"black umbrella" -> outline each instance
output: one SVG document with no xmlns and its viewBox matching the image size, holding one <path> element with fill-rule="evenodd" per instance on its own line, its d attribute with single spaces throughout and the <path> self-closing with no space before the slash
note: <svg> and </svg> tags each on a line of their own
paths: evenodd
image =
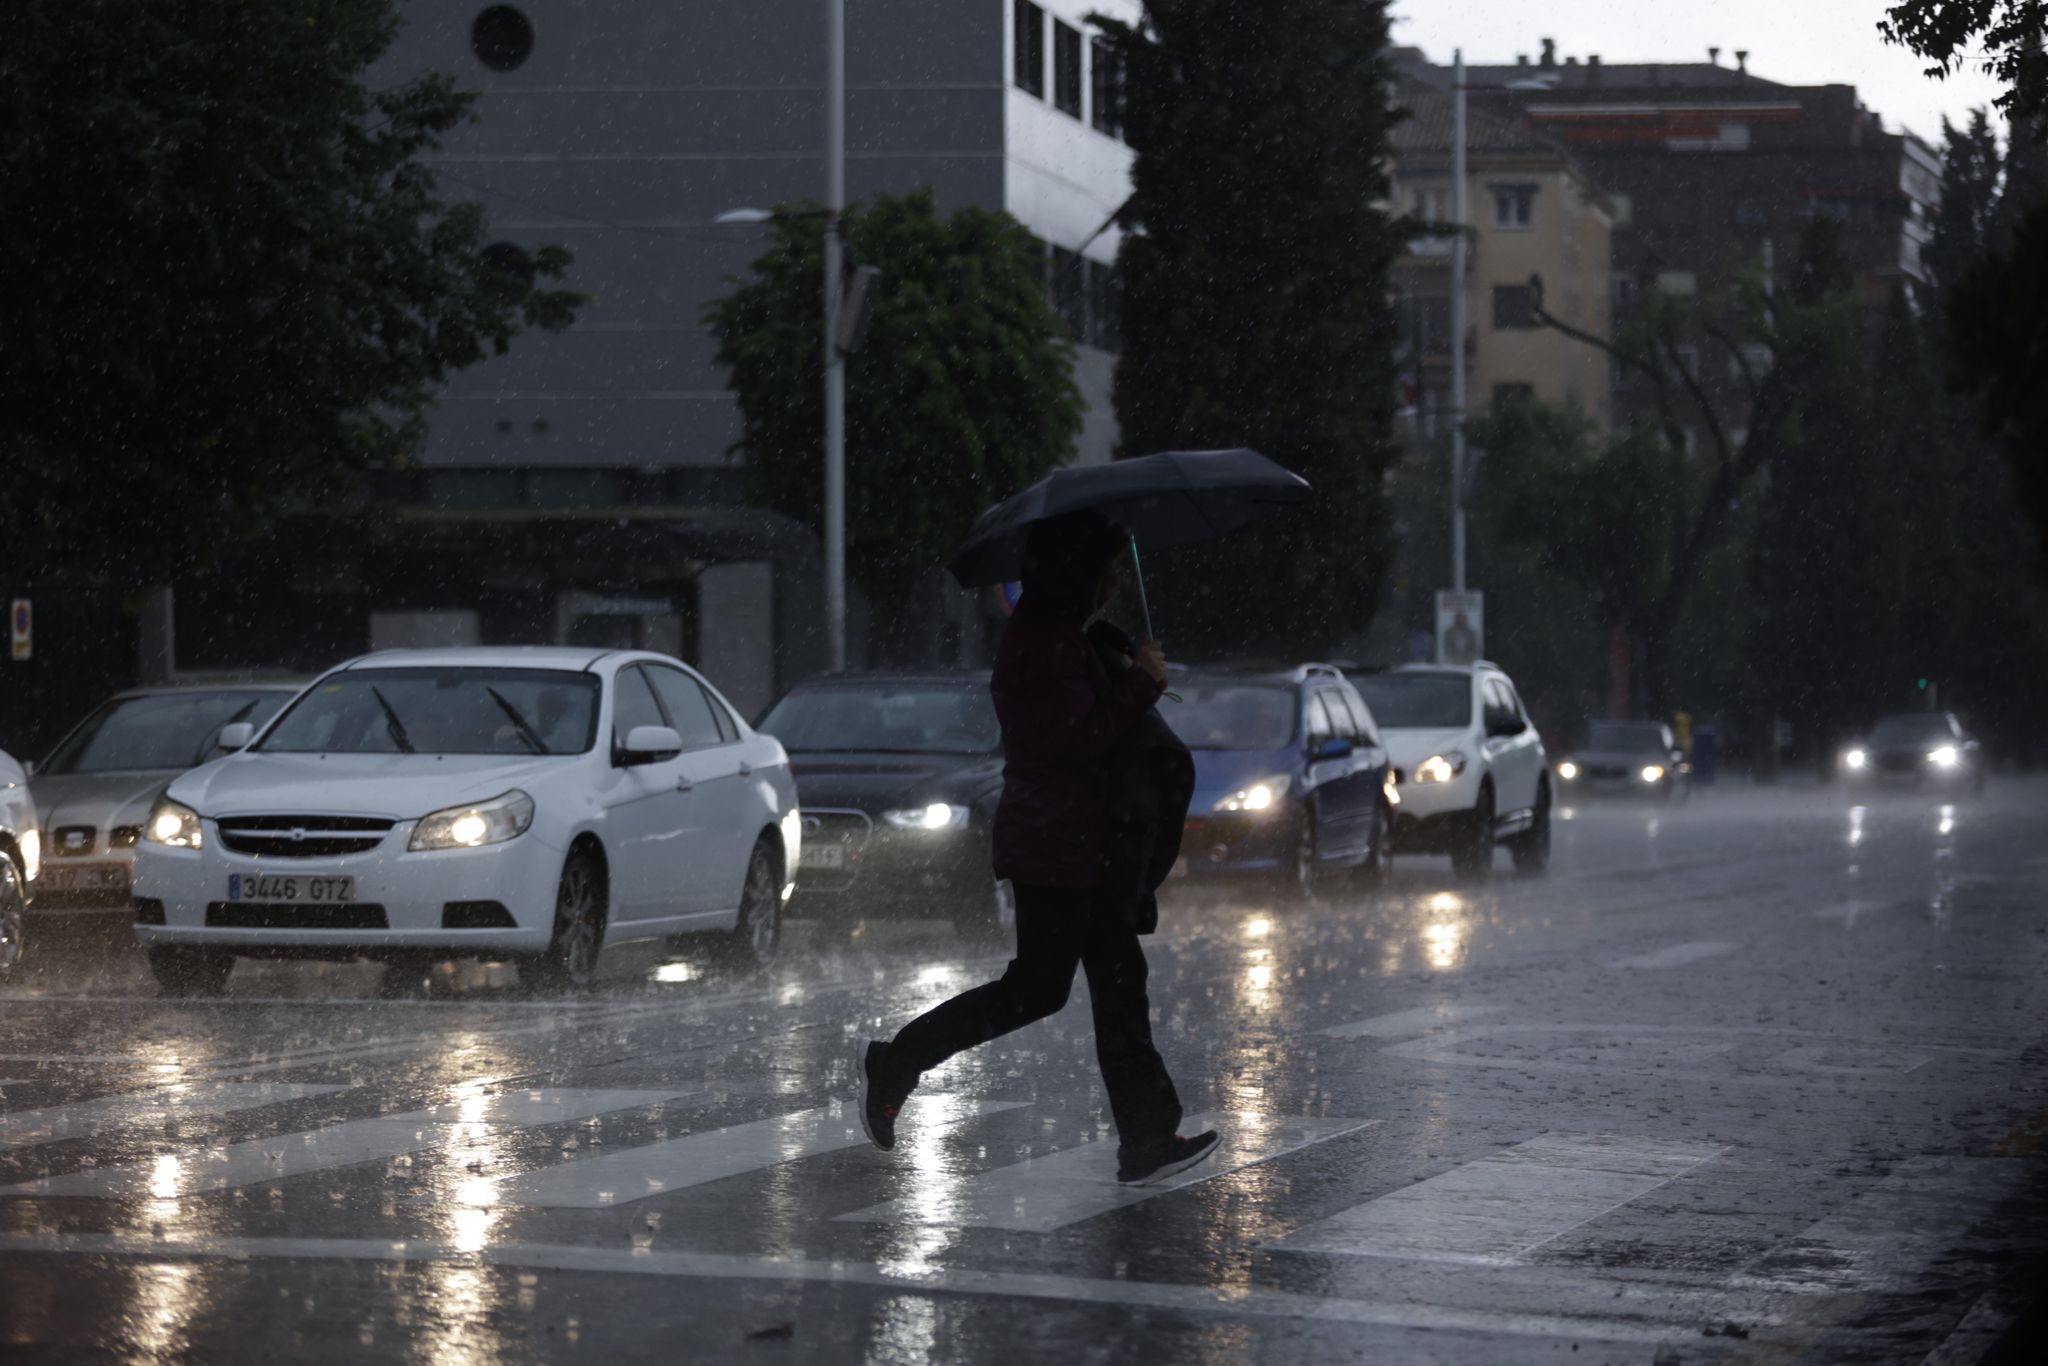
<svg viewBox="0 0 2048 1366">
<path fill-rule="evenodd" d="M 947 567 L 963 586 L 975 588 L 1019 579 L 1030 525 L 1040 519 L 1091 508 L 1129 528 L 1134 556 L 1226 535 L 1277 507 L 1306 502 L 1312 491 L 1305 480 L 1255 451 L 1243 449 L 1165 452 L 1106 464 L 1064 468 L 981 513 Z M 1138 586 L 1149 636 L 1152 629 L 1140 570 Z"/>
</svg>

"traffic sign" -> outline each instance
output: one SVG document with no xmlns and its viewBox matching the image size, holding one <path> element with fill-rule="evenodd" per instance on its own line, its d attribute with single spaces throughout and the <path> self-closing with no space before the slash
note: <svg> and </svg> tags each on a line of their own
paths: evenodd
<svg viewBox="0 0 2048 1366">
<path fill-rule="evenodd" d="M 1447 664 L 1469 664 L 1484 656 L 1484 593 L 1441 590 L 1436 594 L 1436 662 Z"/>
<path fill-rule="evenodd" d="M 31 660 L 33 653 L 33 620 L 32 601 L 27 598 L 12 599 L 9 616 L 10 628 L 10 658 L 17 662 Z"/>
</svg>

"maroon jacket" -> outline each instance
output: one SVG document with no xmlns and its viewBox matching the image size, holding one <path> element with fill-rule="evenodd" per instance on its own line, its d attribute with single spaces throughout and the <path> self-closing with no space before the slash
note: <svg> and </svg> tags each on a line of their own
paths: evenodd
<svg viewBox="0 0 2048 1366">
<path fill-rule="evenodd" d="M 1085 637 L 1082 613 L 1033 607 L 1028 590 L 998 647 L 990 688 L 1001 727 L 1005 758 L 1005 783 L 994 823 L 994 871 L 998 877 L 1029 885 L 1088 890 L 1103 883 L 1108 863 L 1110 777 L 1105 759 L 1113 745 L 1155 704 L 1163 690 L 1140 669 L 1127 669 L 1111 679 Z"/>
</svg>

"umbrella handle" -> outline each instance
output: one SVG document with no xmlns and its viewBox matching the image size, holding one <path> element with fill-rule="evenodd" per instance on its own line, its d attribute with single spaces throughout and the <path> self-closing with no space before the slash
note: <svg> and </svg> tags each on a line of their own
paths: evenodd
<svg viewBox="0 0 2048 1366">
<path fill-rule="evenodd" d="M 1150 640 L 1155 638 L 1140 556 L 1134 533 L 1129 537 L 1131 557 L 1135 573 L 1136 585 L 1140 602 L 1144 628 L 1144 639 Z"/>
</svg>

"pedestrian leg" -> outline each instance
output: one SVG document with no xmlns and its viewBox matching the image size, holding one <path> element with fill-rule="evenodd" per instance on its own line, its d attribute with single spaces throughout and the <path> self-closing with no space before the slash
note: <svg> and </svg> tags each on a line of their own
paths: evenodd
<svg viewBox="0 0 2048 1366">
<path fill-rule="evenodd" d="M 1148 966 L 1138 937 L 1116 917 L 1097 916 L 1083 953 L 1095 1026 L 1098 1060 L 1123 1151 L 1152 1149 L 1176 1134 L 1183 1110 L 1173 1084 L 1152 1039 L 1147 988 Z"/>
</svg>

